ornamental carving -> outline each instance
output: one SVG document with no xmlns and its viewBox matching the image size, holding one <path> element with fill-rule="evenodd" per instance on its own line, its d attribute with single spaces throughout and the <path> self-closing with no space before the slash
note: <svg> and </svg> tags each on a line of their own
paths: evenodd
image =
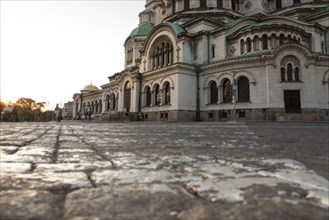
<svg viewBox="0 0 329 220">
<path fill-rule="evenodd" d="M 250 9 L 252 5 L 251 1 L 247 1 L 245 5 L 245 9 L 248 10 Z"/>
</svg>

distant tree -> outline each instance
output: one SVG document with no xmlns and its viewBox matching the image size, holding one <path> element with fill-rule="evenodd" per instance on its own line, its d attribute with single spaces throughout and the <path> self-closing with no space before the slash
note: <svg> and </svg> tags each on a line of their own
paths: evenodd
<svg viewBox="0 0 329 220">
<path fill-rule="evenodd" d="M 0 100 L 0 114 L 1 114 L 4 108 L 7 107 L 6 103 Z"/>
<path fill-rule="evenodd" d="M 16 101 L 16 105 L 18 112 L 19 120 L 22 121 L 40 121 L 42 110 L 45 106 L 45 102 L 35 102 L 33 99 L 29 98 L 20 98 Z"/>
</svg>

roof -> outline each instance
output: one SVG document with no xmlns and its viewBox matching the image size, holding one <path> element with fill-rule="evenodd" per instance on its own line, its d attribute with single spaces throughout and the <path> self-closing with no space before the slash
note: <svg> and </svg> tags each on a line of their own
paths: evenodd
<svg viewBox="0 0 329 220">
<path fill-rule="evenodd" d="M 152 31 L 153 27 L 154 26 L 148 23 L 144 23 L 142 24 L 141 24 L 130 33 L 130 36 L 146 36 Z"/>
<path fill-rule="evenodd" d="M 172 29 L 173 27 L 173 29 L 175 32 L 177 36 L 178 34 L 186 32 L 186 30 L 181 26 L 175 23 L 168 22 L 164 22 L 164 24 L 168 24 Z"/>
</svg>

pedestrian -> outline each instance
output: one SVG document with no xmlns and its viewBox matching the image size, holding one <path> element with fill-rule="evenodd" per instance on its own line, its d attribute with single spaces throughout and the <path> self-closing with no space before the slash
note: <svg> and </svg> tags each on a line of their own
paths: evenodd
<svg viewBox="0 0 329 220">
<path fill-rule="evenodd" d="M 62 119 L 62 113 L 60 107 L 59 109 L 58 103 L 55 108 L 56 121 L 57 120 L 59 123 Z"/>
</svg>

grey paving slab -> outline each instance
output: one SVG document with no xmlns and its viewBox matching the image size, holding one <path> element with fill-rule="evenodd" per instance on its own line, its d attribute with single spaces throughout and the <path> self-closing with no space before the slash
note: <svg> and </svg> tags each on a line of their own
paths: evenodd
<svg viewBox="0 0 329 220">
<path fill-rule="evenodd" d="M 7 219 L 329 219 L 329 202 L 329 160 L 329 129 L 327 124 L 319 123 L 141 123 L 107 123 L 63 122 L 59 123 L 0 123 L 0 152 L 0 219 Z"/>
</svg>

